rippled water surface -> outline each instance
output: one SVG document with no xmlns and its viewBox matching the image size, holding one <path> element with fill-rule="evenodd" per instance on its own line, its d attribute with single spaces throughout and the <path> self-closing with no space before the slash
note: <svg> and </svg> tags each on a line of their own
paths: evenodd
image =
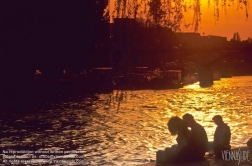
<svg viewBox="0 0 252 166">
<path fill-rule="evenodd" d="M 214 131 L 216 126 L 211 119 L 215 114 L 219 114 L 223 116 L 225 122 L 229 124 L 232 132 L 231 143 L 234 146 L 245 146 L 246 141 L 252 136 L 252 117 L 251 113 L 252 107 L 252 76 L 243 77 L 223 78 L 219 81 L 215 81 L 213 87 L 203 88 L 199 87 L 198 83 L 186 86 L 182 89 L 168 90 L 158 90 L 115 92 L 112 94 L 104 94 L 94 97 L 84 98 L 80 101 L 57 104 L 48 109 L 30 113 L 3 113 L 0 120 L 1 128 L 4 134 L 1 138 L 1 147 L 14 147 L 21 144 L 25 146 L 30 146 L 35 142 L 38 146 L 41 142 L 45 143 L 47 149 L 66 149 L 69 145 L 68 143 L 71 139 L 75 145 L 77 150 L 85 150 L 84 155 L 85 165 L 135 165 L 155 160 L 155 152 L 176 143 L 175 136 L 171 136 L 167 129 L 166 124 L 170 117 L 176 115 L 180 117 L 186 113 L 191 113 L 199 123 L 205 127 L 208 135 L 209 141 L 212 141 Z"/>
</svg>

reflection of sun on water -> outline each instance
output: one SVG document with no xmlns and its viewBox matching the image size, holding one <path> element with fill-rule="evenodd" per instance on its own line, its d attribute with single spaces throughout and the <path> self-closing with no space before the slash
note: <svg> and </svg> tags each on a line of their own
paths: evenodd
<svg viewBox="0 0 252 166">
<path fill-rule="evenodd" d="M 196 93 L 190 93 L 190 99 L 196 98 L 201 99 L 194 102 L 195 107 L 190 113 L 194 116 L 197 121 L 204 126 L 208 134 L 209 140 L 212 141 L 214 132 L 216 127 L 212 120 L 212 117 L 217 114 L 223 116 L 223 121 L 229 125 L 231 129 L 232 134 L 231 143 L 233 145 L 238 145 L 246 143 L 247 139 L 252 135 L 252 131 L 249 128 L 249 123 L 252 123 L 250 112 L 252 107 L 250 103 L 246 102 L 246 99 L 250 99 L 248 100 L 251 101 L 251 95 L 252 94 L 248 93 L 244 101 L 245 94 L 241 95 L 237 90 L 238 96 L 228 92 L 233 90 L 231 89 L 236 89 L 235 84 L 239 82 L 237 79 L 234 83 L 234 79 L 224 79 L 220 82 L 216 81 L 212 87 L 205 88 L 201 88 L 198 83 L 190 85 L 184 87 L 184 89 L 188 89 L 197 92 L 204 92 L 200 94 Z M 243 103 L 249 104 L 244 106 Z M 240 86 L 244 86 L 243 84 Z"/>
<path fill-rule="evenodd" d="M 198 83 L 186 86 L 184 88 L 175 90 L 162 90 L 156 91 L 152 90 L 140 91 L 128 91 L 124 102 L 121 103 L 119 110 L 111 108 L 109 109 L 103 109 L 102 103 L 98 108 L 93 118 L 94 123 L 89 126 L 90 130 L 86 130 L 86 139 L 92 140 L 94 135 L 101 137 L 102 143 L 98 146 L 110 149 L 101 150 L 100 153 L 110 151 L 109 156 L 105 159 L 117 165 L 121 165 L 130 158 L 134 160 L 124 165 L 134 165 L 137 161 L 147 159 L 155 159 L 155 152 L 170 146 L 176 143 L 176 136 L 172 136 L 167 129 L 167 121 L 173 116 L 177 116 L 181 117 L 186 113 L 192 114 L 197 122 L 201 124 L 205 129 L 207 133 L 209 141 L 213 141 L 213 136 L 216 126 L 212 119 L 214 115 L 218 114 L 223 116 L 223 121 L 229 125 L 232 133 L 231 138 L 231 146 L 243 146 L 252 135 L 252 130 L 250 126 L 252 122 L 251 114 L 252 102 L 252 87 L 249 86 L 252 81 L 252 77 L 235 77 L 228 79 L 222 79 L 219 81 L 215 81 L 213 86 L 205 88 L 200 88 Z M 87 147 L 93 149 L 98 148 L 94 144 Z M 102 99 L 106 95 L 101 95 Z M 117 157 L 117 161 L 112 159 Z M 119 156 L 117 154 L 124 154 Z"/>
<path fill-rule="evenodd" d="M 199 82 L 193 84 L 190 84 L 183 87 L 186 89 L 200 89 L 201 88 L 199 84 Z"/>
</svg>

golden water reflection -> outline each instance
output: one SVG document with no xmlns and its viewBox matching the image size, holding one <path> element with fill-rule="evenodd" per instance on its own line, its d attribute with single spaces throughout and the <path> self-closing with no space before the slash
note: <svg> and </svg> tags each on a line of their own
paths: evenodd
<svg viewBox="0 0 252 166">
<path fill-rule="evenodd" d="M 232 132 L 231 141 L 232 146 L 238 146 L 245 145 L 246 141 L 252 136 L 252 131 L 251 127 L 252 121 L 251 113 L 252 101 L 252 76 L 244 77 L 223 78 L 219 81 L 215 81 L 213 87 L 201 88 L 198 83 L 186 86 L 182 89 L 162 90 L 131 91 L 123 92 L 121 96 L 116 93 L 82 98 L 78 101 L 70 102 L 58 103 L 40 111 L 26 112 L 2 112 L 0 118 L 0 128 L 2 132 L 0 140 L 0 148 L 21 149 L 33 148 L 35 142 L 38 147 L 43 141 L 47 150 L 61 150 L 74 148 L 68 143 L 71 141 L 76 145 L 76 150 L 84 151 L 85 164 L 91 166 L 102 165 L 117 166 L 141 164 L 155 159 L 156 151 L 161 150 L 176 143 L 175 136 L 171 136 L 167 129 L 166 125 L 169 118 L 176 115 L 180 117 L 186 113 L 190 113 L 195 117 L 196 121 L 203 125 L 206 129 L 209 141 L 213 141 L 213 133 L 216 127 L 211 118 L 217 114 L 222 115 L 225 122 L 229 124 Z M 123 98 L 122 102 L 118 103 L 118 98 Z"/>
<path fill-rule="evenodd" d="M 106 161 L 118 165 L 126 165 L 130 163 L 132 165 L 141 161 L 155 159 L 155 152 L 176 143 L 175 136 L 171 136 L 167 129 L 166 124 L 170 117 L 175 116 L 182 117 L 183 114 L 190 113 L 195 117 L 196 121 L 205 127 L 209 141 L 213 141 L 213 136 L 216 126 L 212 121 L 212 117 L 217 114 L 222 115 L 225 123 L 229 124 L 232 133 L 231 140 L 231 146 L 244 146 L 246 142 L 252 135 L 252 130 L 250 126 L 252 120 L 251 116 L 252 86 L 252 77 L 235 77 L 231 78 L 223 78 L 219 81 L 215 81 L 213 87 L 201 88 L 198 83 L 193 84 L 177 90 L 166 90 L 156 91 L 152 90 L 144 91 L 128 91 L 123 102 L 120 105 L 120 109 L 118 109 L 115 103 L 111 105 L 110 109 L 104 109 L 104 105 L 100 104 L 97 110 L 97 114 L 98 119 L 93 125 L 97 124 L 104 126 L 108 130 L 103 130 L 101 134 L 100 130 L 91 132 L 87 131 L 90 136 L 95 133 L 103 138 L 103 142 L 98 146 L 108 149 L 100 152 L 106 154 Z M 95 153 L 88 153 L 87 158 L 91 160 Z M 106 100 L 107 96 L 102 94 L 100 97 Z M 92 145 L 88 148 L 94 148 L 98 145 Z"/>
</svg>

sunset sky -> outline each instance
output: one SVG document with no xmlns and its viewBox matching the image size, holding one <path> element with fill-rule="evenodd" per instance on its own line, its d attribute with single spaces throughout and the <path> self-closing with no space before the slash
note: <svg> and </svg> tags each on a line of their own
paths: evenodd
<svg viewBox="0 0 252 166">
<path fill-rule="evenodd" d="M 246 18 L 246 14 L 244 6 L 243 7 L 242 5 L 243 9 L 236 10 L 238 6 L 236 2 L 233 6 L 227 7 L 227 12 L 225 15 L 224 9 L 220 8 L 220 19 L 217 21 L 215 21 L 214 14 L 214 4 L 212 3 L 211 2 L 210 7 L 208 7 L 208 0 L 201 0 L 201 14 L 202 12 L 201 23 L 199 28 L 199 32 L 203 35 L 203 31 L 205 35 L 215 35 L 224 36 L 228 38 L 229 41 L 233 36 L 234 32 L 238 32 L 239 33 L 242 40 L 246 40 L 249 38 L 247 37 L 252 37 L 252 9 L 249 10 L 249 14 L 248 18 Z M 185 18 L 185 19 L 188 23 L 193 18 Z M 187 29 L 183 28 L 183 25 L 182 27 L 182 31 L 186 31 Z M 252 5 L 252 0 L 249 0 L 249 4 Z"/>
<path fill-rule="evenodd" d="M 252 9 L 248 9 L 248 18 L 246 18 L 245 6 L 242 3 L 239 8 L 238 1 L 239 0 L 234 0 L 234 3 L 230 2 L 227 0 L 226 3 L 231 5 L 229 7 L 227 4 L 226 10 L 226 14 L 224 9 L 221 4 L 221 0 L 219 0 L 219 4 L 220 14 L 219 20 L 215 20 L 214 15 L 214 4 L 212 0 L 211 0 L 210 5 L 210 7 L 208 7 L 208 0 L 201 0 L 201 22 L 199 28 L 199 33 L 202 35 L 208 35 L 225 36 L 229 40 L 232 38 L 234 33 L 237 32 L 239 33 L 242 40 L 246 40 L 249 38 L 247 37 L 252 37 Z M 181 28 L 182 32 L 192 32 L 193 28 L 191 27 L 187 28 L 182 24 L 184 23 L 188 24 L 192 22 L 193 18 L 193 12 L 192 10 L 187 13 L 184 13 L 184 18 L 182 22 Z M 252 0 L 248 0 L 248 6 L 252 6 Z M 112 5 L 115 0 L 111 0 Z M 184 2 L 188 2 L 191 0 L 187 0 Z"/>
</svg>

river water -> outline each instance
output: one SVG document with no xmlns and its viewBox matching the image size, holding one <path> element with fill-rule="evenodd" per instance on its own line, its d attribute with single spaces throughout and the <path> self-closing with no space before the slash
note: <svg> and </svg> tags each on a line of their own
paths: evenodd
<svg viewBox="0 0 252 166">
<path fill-rule="evenodd" d="M 96 96 L 85 97 L 77 101 L 56 103 L 52 104 L 50 108 L 43 109 L 39 111 L 17 113 L 3 112 L 0 120 L 1 128 L 4 134 L 1 137 L 1 148 L 17 147 L 21 144 L 28 147 L 35 143 L 38 147 L 43 141 L 47 149 L 63 149 L 68 146 L 69 139 L 75 144 L 77 150 L 84 150 L 84 165 L 111 165 L 126 166 L 139 164 L 148 162 L 155 159 L 156 151 L 161 150 L 176 143 L 175 136 L 171 136 L 167 129 L 167 122 L 169 118 L 175 115 L 181 117 L 186 113 L 190 113 L 195 117 L 196 121 L 204 126 L 208 135 L 209 141 L 213 141 L 213 134 L 216 126 L 211 119 L 214 115 L 219 114 L 223 116 L 225 122 L 229 124 L 232 133 L 231 140 L 231 146 L 245 146 L 247 141 L 252 135 L 252 117 L 251 113 L 252 107 L 252 76 L 245 76 L 241 77 L 223 78 L 221 80 L 215 81 L 213 87 L 201 88 L 198 83 L 188 85 L 181 89 L 161 90 L 121 91 L 116 91 L 111 94 L 103 94 Z"/>
</svg>

